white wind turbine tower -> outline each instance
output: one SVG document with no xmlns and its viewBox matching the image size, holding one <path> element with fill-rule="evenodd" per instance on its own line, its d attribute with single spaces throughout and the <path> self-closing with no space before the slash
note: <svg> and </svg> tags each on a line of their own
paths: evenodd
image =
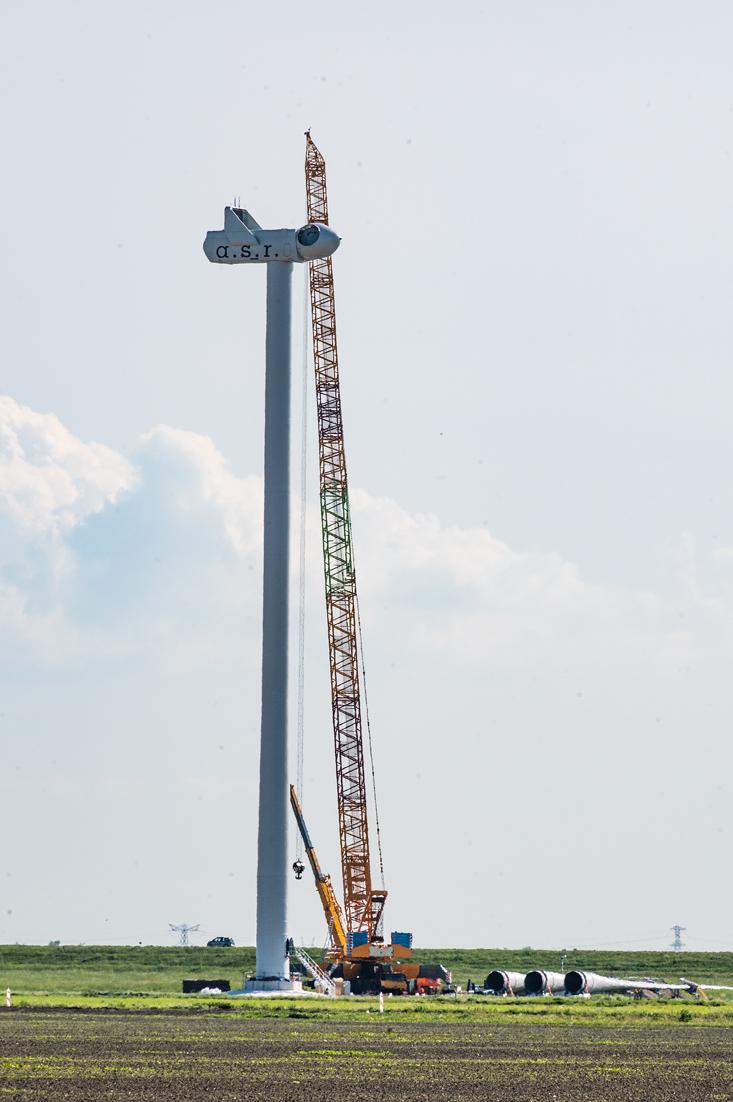
<svg viewBox="0 0 733 1102">
<path fill-rule="evenodd" d="M 341 241 L 329 226 L 313 223 L 297 229 L 263 229 L 246 209 L 226 206 L 223 230 L 207 232 L 203 252 L 213 264 L 266 264 L 267 272 L 265 399 L 263 593 L 262 680 L 257 879 L 256 973 L 245 985 L 245 992 L 293 990 L 287 950 L 287 809 L 288 805 L 287 750 L 288 639 L 290 407 L 291 341 L 291 289 L 293 264 L 331 256 Z"/>
</svg>

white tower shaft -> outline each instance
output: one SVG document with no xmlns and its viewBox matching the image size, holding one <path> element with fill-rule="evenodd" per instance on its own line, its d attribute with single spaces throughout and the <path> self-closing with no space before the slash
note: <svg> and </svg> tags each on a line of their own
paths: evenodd
<svg viewBox="0 0 733 1102">
<path fill-rule="evenodd" d="M 267 264 L 266 380 L 265 392 L 263 622 L 261 729 L 257 887 L 256 980 L 287 980 L 290 972 L 285 946 L 287 933 L 287 770 L 289 535 L 291 302 L 292 262 Z"/>
<path fill-rule="evenodd" d="M 226 206 L 223 229 L 207 231 L 203 248 L 209 261 L 219 264 L 267 264 L 267 286 L 263 586 L 263 642 L 257 884 L 256 973 L 237 994 L 298 989 L 301 981 L 289 979 L 289 962 L 286 950 L 287 856 L 287 741 L 289 549 L 289 478 L 291 303 L 292 261 L 303 262 L 331 256 L 341 240 L 327 224 L 310 223 L 298 229 L 263 229 L 245 208 Z"/>
</svg>

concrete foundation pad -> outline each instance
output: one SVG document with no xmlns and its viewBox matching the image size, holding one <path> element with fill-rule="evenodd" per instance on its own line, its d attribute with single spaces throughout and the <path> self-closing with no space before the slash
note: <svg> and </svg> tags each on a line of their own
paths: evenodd
<svg viewBox="0 0 733 1102">
<path fill-rule="evenodd" d="M 245 979 L 243 989 L 228 992 L 229 995 L 288 996 L 304 994 L 301 979 L 289 978 L 260 979 L 256 978 Z"/>
<path fill-rule="evenodd" d="M 278 991 L 270 990 L 251 990 L 241 989 L 227 992 L 225 995 L 240 998 L 276 998 L 280 997 L 287 998 L 315 998 L 320 999 L 330 997 L 322 993 L 309 990 L 282 990 Z"/>
</svg>

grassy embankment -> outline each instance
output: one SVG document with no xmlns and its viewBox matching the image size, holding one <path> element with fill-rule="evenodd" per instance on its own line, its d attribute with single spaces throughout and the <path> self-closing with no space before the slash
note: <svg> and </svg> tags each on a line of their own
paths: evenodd
<svg viewBox="0 0 733 1102">
<path fill-rule="evenodd" d="M 0 989 L 12 988 L 15 1006 L 72 1006 L 156 1009 L 194 1008 L 250 1016 L 320 1017 L 361 1015 L 376 1008 L 373 1000 L 258 1000 L 256 1004 L 226 1001 L 220 997 L 182 996 L 180 983 L 185 976 L 228 980 L 234 988 L 254 966 L 254 948 L 217 949 L 144 946 L 0 946 Z M 682 1010 L 692 1015 L 694 1021 L 733 1025 L 733 1000 L 713 994 L 706 1006 L 662 1000 L 633 1005 L 625 998 L 582 1000 L 480 1000 L 455 999 L 389 1000 L 390 1013 L 413 1016 L 427 1014 L 450 1018 L 510 1019 L 594 1022 L 598 1016 L 620 1022 L 632 1014 L 635 1021 L 677 1021 Z M 564 968 L 579 967 L 611 975 L 654 976 L 674 983 L 681 974 L 697 981 L 733 983 L 733 953 L 615 953 L 597 952 L 567 952 Z M 560 970 L 560 956 L 555 950 L 430 950 L 416 950 L 416 956 L 423 962 L 440 962 L 453 971 L 455 981 L 465 988 L 467 977 L 482 982 L 488 971 L 497 966 L 523 972 L 534 966 Z"/>
</svg>

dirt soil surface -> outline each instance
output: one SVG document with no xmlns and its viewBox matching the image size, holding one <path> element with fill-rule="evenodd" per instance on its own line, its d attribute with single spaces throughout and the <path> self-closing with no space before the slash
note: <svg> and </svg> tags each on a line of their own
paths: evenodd
<svg viewBox="0 0 733 1102">
<path fill-rule="evenodd" d="M 618 1028 L 521 1024 L 401 1023 L 365 1014 L 364 1023 L 285 1020 L 247 1020 L 215 1015 L 22 1011 L 0 1013 L 0 1098 L 45 1102 L 196 1100 L 207 1098 L 253 1102 L 311 1102 L 440 1099 L 458 1102 L 496 1097 L 522 1102 L 545 1100 L 600 1102 L 634 1099 L 683 1102 L 733 1100 L 733 1030 L 685 1024 Z"/>
</svg>

